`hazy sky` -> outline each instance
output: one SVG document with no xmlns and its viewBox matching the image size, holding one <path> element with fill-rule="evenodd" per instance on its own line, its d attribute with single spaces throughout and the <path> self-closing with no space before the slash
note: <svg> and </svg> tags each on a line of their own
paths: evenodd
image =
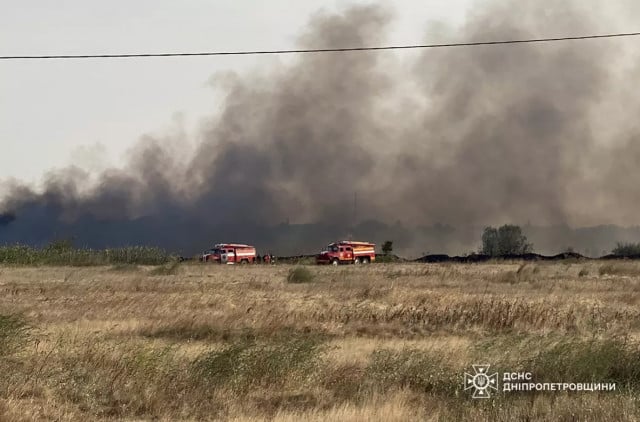
<svg viewBox="0 0 640 422">
<path fill-rule="evenodd" d="M 0 179 L 15 178 L 31 183 L 39 183 L 45 171 L 74 163 L 95 170 L 118 163 L 127 149 L 144 133 L 161 134 L 180 125 L 193 134 L 201 119 L 214 114 L 218 103 L 215 86 L 208 82 L 216 72 L 249 70 L 284 58 L 252 57 L 218 57 L 45 61 L 1 61 L 0 69 Z M 211 1 L 197 0 L 174 1 L 164 0 L 111 1 L 81 0 L 41 1 L 27 0 L 0 0 L 0 54 L 7 55 L 235 50 L 292 48 L 311 14 L 321 9 L 340 10 L 359 1 L 283 0 L 258 1 L 243 0 Z M 471 0 L 398 0 L 384 3 L 395 11 L 396 17 L 388 42 L 395 44 L 425 42 L 429 21 L 436 20 L 455 24 L 462 21 Z M 446 41 L 429 38 L 430 43 Z"/>
</svg>

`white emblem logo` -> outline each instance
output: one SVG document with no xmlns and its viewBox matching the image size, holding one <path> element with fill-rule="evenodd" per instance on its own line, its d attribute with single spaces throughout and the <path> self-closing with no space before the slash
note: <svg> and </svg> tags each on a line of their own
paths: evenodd
<svg viewBox="0 0 640 422">
<path fill-rule="evenodd" d="M 464 390 L 474 389 L 472 398 L 476 399 L 481 398 L 490 398 L 489 390 L 492 389 L 496 391 L 498 390 L 498 373 L 496 373 L 489 375 L 488 372 L 490 365 L 473 365 L 474 374 L 464 373 Z"/>
</svg>

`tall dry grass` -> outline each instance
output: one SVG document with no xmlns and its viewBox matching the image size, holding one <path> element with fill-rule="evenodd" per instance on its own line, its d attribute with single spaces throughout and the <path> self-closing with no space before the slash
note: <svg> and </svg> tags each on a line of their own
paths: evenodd
<svg viewBox="0 0 640 422">
<path fill-rule="evenodd" d="M 291 282 L 301 267 L 281 266 L 221 266 L 177 263 L 159 267 L 126 264 L 98 267 L 0 267 L 0 371 L 0 420 L 16 421 L 29 420 L 235 420 L 239 421 L 340 420 L 634 420 L 640 417 L 635 398 L 640 391 L 640 350 L 638 346 L 640 277 L 629 271 L 600 273 L 601 264 L 529 264 L 511 263 L 466 265 L 383 264 L 360 267 L 304 267 L 304 282 Z M 498 369 L 533 372 L 538 380 L 616 382 L 620 390 L 614 393 L 496 395 L 489 401 L 473 401 L 463 389 L 462 374 L 479 361 Z"/>
</svg>

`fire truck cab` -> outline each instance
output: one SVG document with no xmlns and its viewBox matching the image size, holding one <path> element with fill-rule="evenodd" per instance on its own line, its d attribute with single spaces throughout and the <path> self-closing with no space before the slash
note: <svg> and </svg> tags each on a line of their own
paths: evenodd
<svg viewBox="0 0 640 422">
<path fill-rule="evenodd" d="M 238 263 L 241 264 L 256 263 L 256 250 L 253 246 L 242 244 L 217 244 L 212 248 L 202 253 L 201 260 L 203 262 L 208 262 L 224 264 L 234 264 Z"/>
<path fill-rule="evenodd" d="M 375 244 L 367 242 L 349 241 L 339 241 L 329 244 L 316 258 L 316 264 L 330 264 L 334 265 L 345 264 L 365 264 L 375 261 Z"/>
</svg>

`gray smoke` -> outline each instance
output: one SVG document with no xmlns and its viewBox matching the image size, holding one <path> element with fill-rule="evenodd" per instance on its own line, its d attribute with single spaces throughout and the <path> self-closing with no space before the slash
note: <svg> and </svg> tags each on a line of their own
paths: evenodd
<svg viewBox="0 0 640 422">
<path fill-rule="evenodd" d="M 95 187 L 82 184 L 89 177 L 76 167 L 49 175 L 43 193 L 15 185 L 0 206 L 0 241 L 42 242 L 69 232 L 91 246 L 146 242 L 193 251 L 224 236 L 264 245 L 313 242 L 343 235 L 356 222 L 375 220 L 415 225 L 442 223 L 470 227 L 509 222 L 547 224 L 637 224 L 640 148 L 636 119 L 637 102 L 630 93 L 639 67 L 625 72 L 618 62 L 630 41 L 611 40 L 442 49 L 397 54 L 375 52 L 303 54 L 293 63 L 243 75 L 220 75 L 213 78 L 226 93 L 223 111 L 210 119 L 194 152 L 187 149 L 183 135 L 141 139 L 124 168 L 104 171 Z M 482 2 L 470 15 L 461 30 L 432 25 L 430 41 L 491 40 L 596 33 L 609 30 L 593 20 L 605 15 L 581 2 L 548 2 L 527 0 Z M 305 48 L 383 45 L 392 16 L 389 10 L 376 5 L 353 7 L 340 14 L 315 14 L 298 43 Z M 282 234 L 272 227 L 286 222 L 318 224 L 312 230 Z M 406 243 L 419 250 L 424 237 L 407 235 Z M 627 108 L 616 109 L 619 100 L 629 101 Z M 446 251 L 453 247 L 442 238 L 440 244 Z M 607 114 L 615 111 L 615 129 Z M 367 236 L 366 224 L 355 232 Z"/>
</svg>

